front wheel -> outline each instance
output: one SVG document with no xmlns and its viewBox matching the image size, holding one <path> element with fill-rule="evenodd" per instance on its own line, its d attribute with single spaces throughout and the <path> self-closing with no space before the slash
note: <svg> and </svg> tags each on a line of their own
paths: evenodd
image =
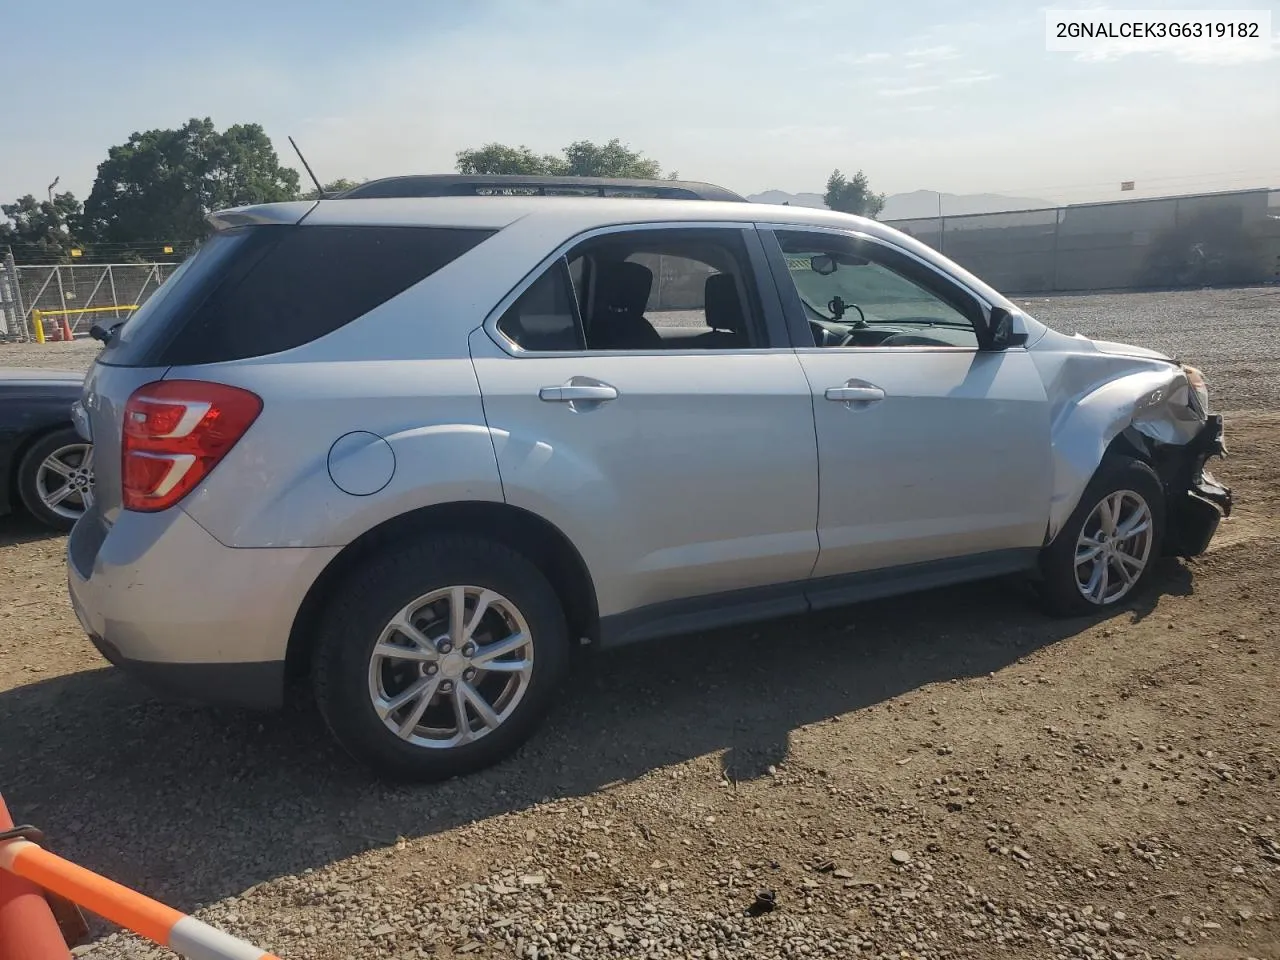
<svg viewBox="0 0 1280 960">
<path fill-rule="evenodd" d="M 344 586 L 322 620 L 312 671 L 318 707 L 339 743 L 354 757 L 387 778 L 423 781 L 443 779 L 481 769 L 509 754 L 536 729 L 568 664 L 568 631 L 558 597 L 541 572 L 522 555 L 499 543 L 464 536 L 394 547 L 361 568 Z"/>
<path fill-rule="evenodd" d="M 1157 476 L 1146 463 L 1128 458 L 1118 458 L 1104 464 L 1087 488 L 1076 508 L 1041 557 L 1042 593 L 1050 613 L 1069 616 L 1104 610 L 1141 591 L 1149 581 L 1160 550 L 1164 532 L 1165 512 L 1163 488 Z"/>
</svg>

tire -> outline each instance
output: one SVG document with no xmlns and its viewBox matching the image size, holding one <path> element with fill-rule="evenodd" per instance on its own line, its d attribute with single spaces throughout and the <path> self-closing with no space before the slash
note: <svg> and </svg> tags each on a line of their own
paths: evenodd
<svg viewBox="0 0 1280 960">
<path fill-rule="evenodd" d="M 509 755 L 533 733 L 546 713 L 568 666 L 570 646 L 565 616 L 556 592 L 534 564 L 509 547 L 480 538 L 450 536 L 421 543 L 391 545 L 347 580 L 322 615 L 310 672 L 318 707 L 333 736 L 350 755 L 386 779 L 422 782 L 441 780 L 479 770 Z M 464 591 L 465 620 L 471 620 L 479 601 L 488 599 L 473 640 L 455 646 L 451 614 L 458 589 Z M 516 651 L 488 661 L 489 670 L 475 666 L 519 633 L 528 641 Z M 417 627 L 417 642 L 392 623 L 401 616 Z M 409 697 L 414 687 L 427 690 L 388 712 L 398 697 Z M 486 720 L 472 694 L 483 698 L 490 712 Z M 385 653 L 406 650 L 410 659 Z M 443 593 L 423 607 L 414 605 Z M 472 647 L 475 661 L 462 654 Z M 516 693 L 511 682 L 524 685 Z"/>
<path fill-rule="evenodd" d="M 1077 506 L 1051 544 L 1042 551 L 1040 566 L 1042 575 L 1041 594 L 1048 612 L 1057 616 L 1079 616 L 1110 609 L 1140 594 L 1149 584 L 1161 550 L 1165 527 L 1164 490 L 1156 474 L 1146 463 L 1126 457 L 1116 457 L 1105 461 L 1091 480 Z M 1129 537 L 1108 537 L 1104 528 L 1104 503 L 1120 510 L 1118 529 L 1137 523 L 1136 532 Z M 1149 525 L 1144 526 L 1137 516 L 1139 500 L 1146 508 Z M 1094 558 L 1084 556 L 1099 547 Z M 1090 542 L 1080 539 L 1087 530 Z M 1140 567 L 1135 564 L 1138 556 L 1143 557 Z"/>
<path fill-rule="evenodd" d="M 82 456 L 91 453 L 91 445 L 82 439 L 73 427 L 57 429 L 38 438 L 23 455 L 18 467 L 16 483 L 20 499 L 28 512 L 44 526 L 60 531 L 68 531 L 92 501 L 93 476 L 91 459 L 87 470 L 82 469 Z M 48 467 L 45 463 L 56 457 L 62 467 L 72 467 L 72 474 L 67 476 Z"/>
</svg>

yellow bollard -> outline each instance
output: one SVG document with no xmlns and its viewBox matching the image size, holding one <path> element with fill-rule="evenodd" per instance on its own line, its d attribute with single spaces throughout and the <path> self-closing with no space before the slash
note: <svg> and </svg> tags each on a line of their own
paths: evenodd
<svg viewBox="0 0 1280 960">
<path fill-rule="evenodd" d="M 36 341 L 39 343 L 45 343 L 46 339 L 43 327 L 43 312 L 37 309 L 33 309 L 32 314 L 32 320 Z"/>
</svg>

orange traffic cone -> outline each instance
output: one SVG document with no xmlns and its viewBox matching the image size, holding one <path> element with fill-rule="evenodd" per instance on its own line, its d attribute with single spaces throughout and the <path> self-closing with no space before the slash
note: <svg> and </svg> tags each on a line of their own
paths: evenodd
<svg viewBox="0 0 1280 960">
<path fill-rule="evenodd" d="M 0 869 L 0 958 L 7 960 L 70 960 L 70 952 L 42 890 L 32 883 L 6 870 Z M 15 827 L 2 797 L 0 797 L 0 833 Z"/>
</svg>

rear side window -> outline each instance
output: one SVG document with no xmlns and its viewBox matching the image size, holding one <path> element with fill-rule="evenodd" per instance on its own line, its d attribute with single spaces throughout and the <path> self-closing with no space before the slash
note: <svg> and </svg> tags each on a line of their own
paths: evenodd
<svg viewBox="0 0 1280 960">
<path fill-rule="evenodd" d="M 134 334 L 127 326 L 121 333 L 120 351 L 102 357 L 104 362 L 128 365 L 181 365 L 210 363 L 265 355 L 300 346 L 342 327 L 445 266 L 492 235 L 496 231 L 427 227 L 319 226 L 257 226 L 214 236 L 196 256 L 187 275 L 170 278 L 174 288 L 149 316 L 134 318 L 146 324 Z"/>
</svg>

